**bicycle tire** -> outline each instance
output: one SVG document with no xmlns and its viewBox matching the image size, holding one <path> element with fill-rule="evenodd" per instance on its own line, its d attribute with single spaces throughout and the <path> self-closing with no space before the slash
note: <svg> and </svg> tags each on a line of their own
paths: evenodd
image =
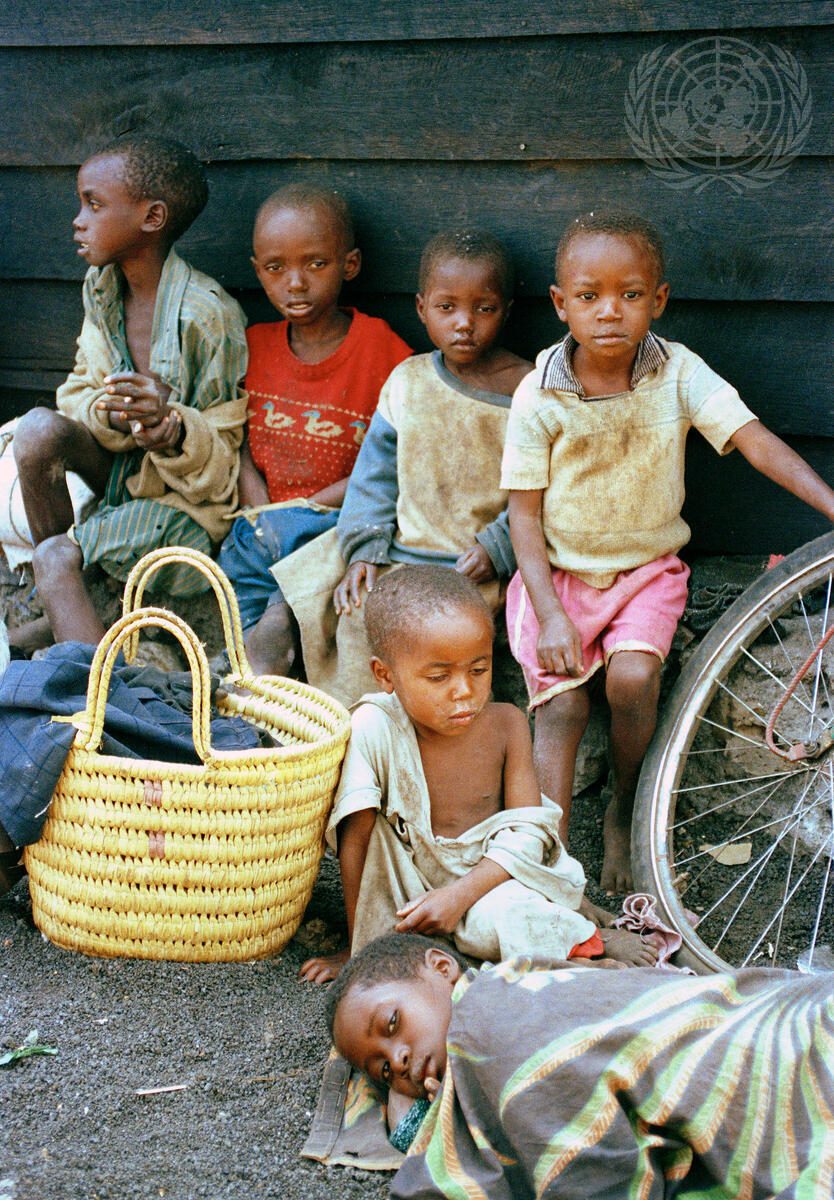
<svg viewBox="0 0 834 1200">
<path fill-rule="evenodd" d="M 751 953 L 729 952 L 725 933 L 718 940 L 705 934 L 704 917 L 687 910 L 686 903 L 695 868 L 681 872 L 681 866 L 704 856 L 704 864 L 698 866 L 698 887 L 706 875 L 719 876 L 705 856 L 714 859 L 715 846 L 700 850 L 694 843 L 698 823 L 709 818 L 727 823 L 744 817 L 740 829 L 751 819 L 744 811 L 752 805 L 772 819 L 773 833 L 764 835 L 786 845 L 775 845 L 757 877 L 750 867 L 754 886 L 764 870 L 776 872 L 785 853 L 791 847 L 790 868 L 807 853 L 803 844 L 797 852 L 798 828 L 812 816 L 823 825 L 819 852 L 813 841 L 807 855 L 818 855 L 802 877 L 825 872 L 813 933 L 812 952 L 822 954 L 819 931 L 834 945 L 834 919 L 829 892 L 834 889 L 831 859 L 834 848 L 834 752 L 822 754 L 818 768 L 804 764 L 775 768 L 772 775 L 720 778 L 723 759 L 740 735 L 709 715 L 712 705 L 734 704 L 736 672 L 756 672 L 753 662 L 769 672 L 762 644 L 782 647 L 772 653 L 792 661 L 782 645 L 795 635 L 784 630 L 799 623 L 801 637 L 803 616 L 795 612 L 797 603 L 804 618 L 809 643 L 834 621 L 834 533 L 828 533 L 793 552 L 749 587 L 714 625 L 687 663 L 673 689 L 643 764 L 636 794 L 632 835 L 632 859 L 636 887 L 657 896 L 659 911 L 684 939 L 676 961 L 700 972 L 723 970 L 753 959 L 756 965 L 798 965 L 790 961 L 803 935 L 791 933 L 797 944 L 786 943 L 784 952 L 769 938 L 766 914 L 750 909 L 743 916 L 748 925 L 766 929 Z M 809 771 L 824 772 L 823 786 L 831 791 L 831 811 L 828 817 L 805 797 L 816 797 Z M 695 756 L 717 755 L 719 782 L 687 786 L 698 770 L 712 766 L 706 757 L 696 764 Z M 789 903 L 798 895 L 797 912 L 804 893 L 794 884 L 789 870 L 777 932 L 781 937 Z M 821 661 L 819 670 L 826 693 L 819 711 L 819 722 L 831 721 L 831 695 Z M 718 796 L 723 786 L 730 799 L 698 811 L 708 787 Z M 789 788 L 806 790 L 788 812 L 777 792 L 787 793 Z M 770 808 L 750 798 L 755 791 L 767 791 Z M 687 838 L 694 853 L 675 852 L 675 843 Z M 738 789 L 756 779 L 773 780 L 744 793 Z M 739 920 L 734 940 L 743 942 L 747 935 Z M 817 678 L 812 706 L 810 721 L 816 720 Z M 805 918 L 791 913 L 790 930 Z M 823 597 L 818 620 L 808 618 Z M 764 754 L 767 747 L 755 747 L 743 753 Z M 770 671 L 784 693 L 788 688 Z M 742 844 L 736 837 L 720 844 Z M 747 710 L 752 713 L 759 707 L 751 702 Z M 713 922 L 714 910 L 708 909 L 708 921 Z M 781 760 L 767 750 L 775 764 Z"/>
</svg>

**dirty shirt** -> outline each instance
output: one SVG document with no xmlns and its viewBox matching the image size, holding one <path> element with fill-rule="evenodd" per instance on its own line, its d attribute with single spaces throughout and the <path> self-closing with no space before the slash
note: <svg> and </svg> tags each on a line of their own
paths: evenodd
<svg viewBox="0 0 834 1200">
<path fill-rule="evenodd" d="M 572 335 L 538 355 L 536 369 L 521 382 L 514 395 L 502 465 L 501 486 L 509 490 L 543 490 L 542 519 L 549 561 L 598 589 L 610 587 L 618 574 L 679 550 L 689 539 L 691 531 L 680 515 L 684 499 L 684 453 L 687 434 L 694 426 L 721 455 L 730 452 L 732 435 L 755 418 L 734 389 L 685 346 L 662 339 L 649 332 L 637 352 L 630 391 L 616 395 L 587 399 L 570 365 L 576 344 Z"/>
</svg>

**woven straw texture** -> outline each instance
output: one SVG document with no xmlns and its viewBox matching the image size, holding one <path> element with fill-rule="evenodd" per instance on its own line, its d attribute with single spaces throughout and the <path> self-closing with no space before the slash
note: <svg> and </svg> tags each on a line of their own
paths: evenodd
<svg viewBox="0 0 834 1200">
<path fill-rule="evenodd" d="M 25 851 L 35 923 L 57 945 L 90 954 L 195 961 L 240 961 L 278 953 L 297 929 L 313 887 L 323 849 L 323 834 L 350 730 L 349 715 L 340 704 L 311 686 L 273 676 L 253 676 L 245 657 L 237 603 L 228 581 L 213 561 L 196 551 L 168 547 L 151 553 L 136 565 L 125 586 L 124 613 L 102 640 L 93 659 L 85 711 L 70 718 L 77 731 L 40 840 Z M 187 656 L 194 683 L 193 730 L 198 766 L 105 756 L 99 752 L 110 674 L 120 648 L 131 661 L 142 627 L 156 625 L 177 637 Z M 210 745 L 210 677 L 204 649 L 187 623 L 165 609 L 140 607 L 145 584 L 154 571 L 172 561 L 189 563 L 208 576 L 220 603 L 231 668 L 226 684 L 237 689 L 218 701 L 221 713 L 241 715 L 278 738 L 282 746 L 217 752 Z"/>
</svg>

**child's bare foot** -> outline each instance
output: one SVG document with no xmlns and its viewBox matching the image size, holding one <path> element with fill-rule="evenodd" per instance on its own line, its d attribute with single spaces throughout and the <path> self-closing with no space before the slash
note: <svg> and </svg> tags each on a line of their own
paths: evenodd
<svg viewBox="0 0 834 1200">
<path fill-rule="evenodd" d="M 616 918 L 616 914 L 604 909 L 590 901 L 587 897 L 583 897 L 578 910 L 580 914 L 590 920 L 600 928 L 612 927 Z"/>
<path fill-rule="evenodd" d="M 350 958 L 350 948 L 346 947 L 332 955 L 310 958 L 301 965 L 299 972 L 300 979 L 317 984 L 332 981 L 338 976 L 343 966 Z"/>
<path fill-rule="evenodd" d="M 606 956 L 628 966 L 649 967 L 655 966 L 658 956 L 658 952 L 652 944 L 643 941 L 640 935 L 624 929 L 615 928 L 602 930 L 600 934 L 605 951 Z"/>
<path fill-rule="evenodd" d="M 632 804 L 624 802 L 613 797 L 606 808 L 603 826 L 604 855 L 600 881 L 600 885 L 607 895 L 627 894 L 633 890 L 633 883 L 630 853 Z"/>
</svg>

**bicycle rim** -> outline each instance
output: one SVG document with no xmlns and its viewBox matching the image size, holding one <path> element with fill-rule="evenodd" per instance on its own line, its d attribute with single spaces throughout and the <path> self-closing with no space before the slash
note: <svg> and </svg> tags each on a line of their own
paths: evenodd
<svg viewBox="0 0 834 1200">
<path fill-rule="evenodd" d="M 680 960 L 702 971 L 752 965 L 821 968 L 834 965 L 834 753 L 826 741 L 834 731 L 834 638 L 816 657 L 775 721 L 775 746 L 784 753 L 801 744 L 811 755 L 791 762 L 768 750 L 765 737 L 767 723 L 803 664 L 834 623 L 834 534 L 828 534 L 795 552 L 751 586 L 711 630 L 680 675 L 643 765 L 636 800 L 631 847 L 637 886 L 656 895 L 668 920 L 684 937 Z"/>
</svg>

